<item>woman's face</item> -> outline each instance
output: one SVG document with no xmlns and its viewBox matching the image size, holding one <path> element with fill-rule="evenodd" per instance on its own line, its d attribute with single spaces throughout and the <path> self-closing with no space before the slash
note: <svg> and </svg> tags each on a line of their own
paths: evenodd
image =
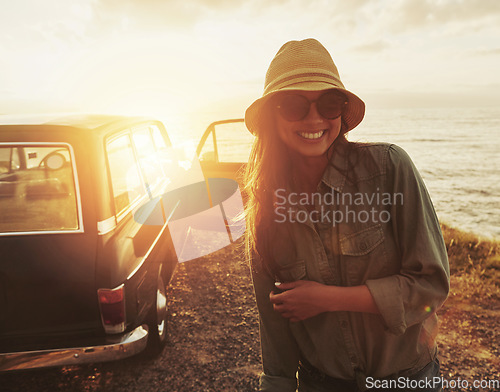
<svg viewBox="0 0 500 392">
<path fill-rule="evenodd" d="M 298 121 L 291 121 L 287 120 L 275 109 L 276 122 L 278 133 L 280 138 L 289 148 L 305 157 L 318 157 L 323 156 L 334 141 L 340 135 L 341 125 L 341 116 L 331 119 L 327 119 L 319 114 L 317 108 L 317 103 L 315 102 L 310 104 L 310 109 L 306 116 L 302 119 Z M 305 97 L 310 101 L 316 101 L 325 91 L 301 91 L 296 93 Z M 289 94 L 296 94 L 292 92 Z"/>
</svg>

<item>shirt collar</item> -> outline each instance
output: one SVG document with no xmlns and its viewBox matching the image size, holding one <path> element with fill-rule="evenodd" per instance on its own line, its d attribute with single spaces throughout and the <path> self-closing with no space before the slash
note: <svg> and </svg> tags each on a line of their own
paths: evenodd
<svg viewBox="0 0 500 392">
<path fill-rule="evenodd" d="M 349 150 L 346 144 L 340 144 L 333 149 L 333 154 L 330 160 L 328 165 L 325 170 L 321 181 L 326 185 L 338 192 L 342 192 L 344 186 L 346 181 L 347 171 L 348 166 Z"/>
</svg>

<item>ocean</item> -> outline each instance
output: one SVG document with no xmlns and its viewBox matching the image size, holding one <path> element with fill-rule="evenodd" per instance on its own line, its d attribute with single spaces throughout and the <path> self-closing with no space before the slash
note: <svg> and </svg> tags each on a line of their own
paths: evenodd
<svg viewBox="0 0 500 392">
<path fill-rule="evenodd" d="M 423 177 L 434 204 L 438 217 L 441 221 L 459 229 L 472 232 L 485 239 L 500 239 L 500 108 L 485 108 L 372 109 L 368 110 L 362 123 L 349 134 L 349 140 L 364 142 L 372 141 L 393 143 L 405 148 Z M 230 133 L 233 137 L 221 141 L 221 150 L 227 149 L 228 154 L 246 155 L 248 136 L 244 129 Z M 197 145 L 203 130 L 191 128 L 191 132 L 182 132 L 181 145 Z"/>
</svg>

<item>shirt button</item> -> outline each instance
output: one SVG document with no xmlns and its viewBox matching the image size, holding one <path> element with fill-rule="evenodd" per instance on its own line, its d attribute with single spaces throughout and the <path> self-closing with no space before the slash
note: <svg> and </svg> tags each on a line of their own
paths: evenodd
<svg viewBox="0 0 500 392">
<path fill-rule="evenodd" d="M 343 320 L 341 323 L 341 325 L 343 328 L 347 328 L 348 325 L 347 321 Z"/>
<path fill-rule="evenodd" d="M 360 248 L 363 252 L 364 251 L 367 249 L 367 244 L 365 242 L 361 242 L 363 243 L 360 243 Z"/>
<path fill-rule="evenodd" d="M 350 360 L 352 364 L 356 364 L 357 362 L 357 358 L 355 356 L 351 356 L 350 359 Z"/>
</svg>

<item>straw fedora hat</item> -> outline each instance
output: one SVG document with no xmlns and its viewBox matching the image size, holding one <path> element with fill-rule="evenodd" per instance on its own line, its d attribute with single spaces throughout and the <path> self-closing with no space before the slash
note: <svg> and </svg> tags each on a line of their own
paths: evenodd
<svg viewBox="0 0 500 392">
<path fill-rule="evenodd" d="M 357 126 L 364 117 L 365 105 L 361 99 L 346 89 L 342 83 L 337 69 L 330 55 L 321 43 L 314 39 L 306 39 L 301 41 L 289 41 L 282 46 L 271 62 L 266 75 L 263 96 L 251 104 L 245 112 L 245 123 L 250 132 L 257 135 L 259 130 L 269 117 L 265 110 L 266 104 L 270 97 L 281 91 L 290 90 L 315 91 L 330 89 L 338 90 L 346 95 L 348 102 L 347 108 L 341 117 L 348 127 L 346 132 Z"/>
</svg>

